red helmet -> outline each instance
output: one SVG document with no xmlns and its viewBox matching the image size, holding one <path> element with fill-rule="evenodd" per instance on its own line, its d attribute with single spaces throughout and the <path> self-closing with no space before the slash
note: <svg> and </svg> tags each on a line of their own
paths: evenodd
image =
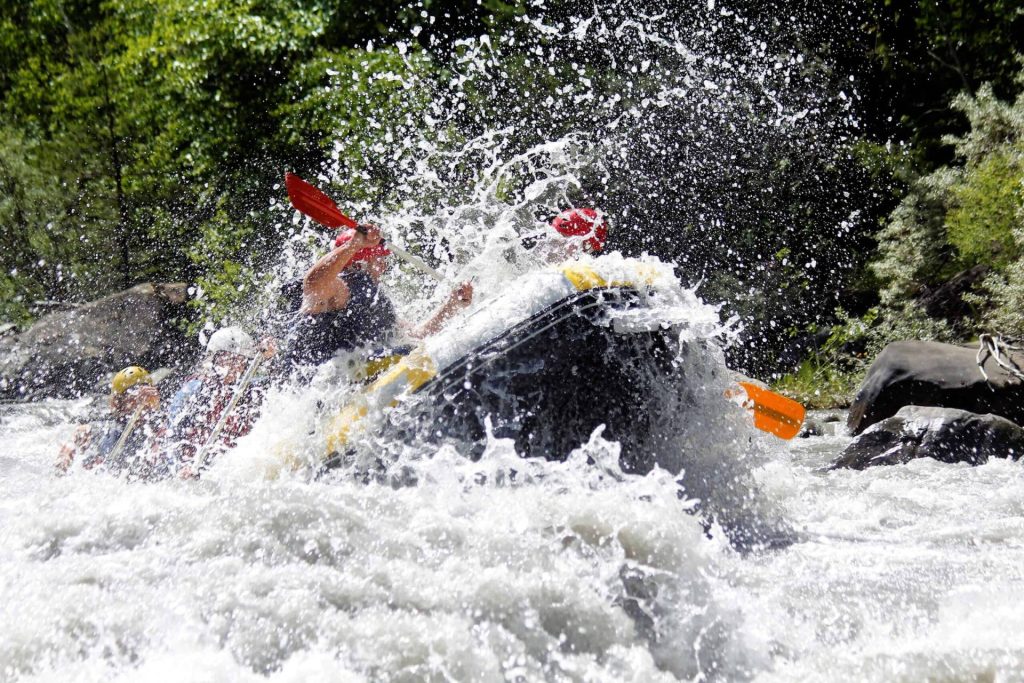
<svg viewBox="0 0 1024 683">
<path fill-rule="evenodd" d="M 591 236 L 583 244 L 593 252 L 598 252 L 602 250 L 607 237 L 607 225 L 602 214 L 592 208 L 578 208 L 564 211 L 552 221 L 551 225 L 557 232 L 566 237 Z"/>
<path fill-rule="evenodd" d="M 374 246 L 361 249 L 355 253 L 349 261 L 349 265 L 360 261 L 365 262 L 370 261 L 376 258 L 385 257 L 392 253 L 382 243 Z M 356 235 L 356 230 L 347 230 L 339 233 L 334 242 L 335 248 L 341 247 L 352 239 Z"/>
</svg>

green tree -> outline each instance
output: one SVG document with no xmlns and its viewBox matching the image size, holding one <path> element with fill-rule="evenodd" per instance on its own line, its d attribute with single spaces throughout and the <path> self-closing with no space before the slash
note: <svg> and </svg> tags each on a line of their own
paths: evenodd
<svg viewBox="0 0 1024 683">
<path fill-rule="evenodd" d="M 965 135 L 949 138 L 956 151 L 955 164 L 941 167 L 911 183 L 909 193 L 893 213 L 886 227 L 879 234 L 879 257 L 872 265 L 884 284 L 883 295 L 889 314 L 897 316 L 926 287 L 940 284 L 959 271 L 978 264 L 989 266 L 993 273 L 986 290 L 978 291 L 972 300 L 989 323 L 995 320 L 1000 328 L 1024 329 L 1014 322 L 1013 302 L 1020 300 L 1018 276 L 1024 245 L 1021 240 L 1024 205 L 1024 92 L 1011 103 L 997 98 L 990 87 L 984 86 L 975 96 L 961 95 L 954 104 L 968 119 L 971 127 Z"/>
<path fill-rule="evenodd" d="M 961 134 L 967 130 L 967 122 L 962 113 L 948 106 L 958 94 L 977 92 L 984 83 L 991 83 L 998 98 L 1011 97 L 1018 65 L 1015 55 L 1024 51 L 1024 8 L 1014 0 L 992 0 L 985 2 L 962 0 L 935 2 L 931 0 L 868 0 L 864 5 L 863 35 L 871 58 L 862 72 L 869 134 L 880 140 L 901 139 L 910 141 L 922 156 L 925 171 L 951 160 L 948 147 L 944 147 L 942 137 L 949 134 Z"/>
<path fill-rule="evenodd" d="M 63 189 L 58 179 L 40 171 L 33 163 L 38 146 L 22 137 L 17 130 L 0 129 L 0 241 L 3 245 L 3 270 L 0 274 L 0 319 L 21 323 L 31 318 L 31 308 L 34 301 L 51 297 L 60 299 L 66 290 L 67 280 L 62 265 L 68 253 L 68 235 L 64 233 L 61 218 L 68 209 Z"/>
<path fill-rule="evenodd" d="M 5 194 L 32 185 L 28 195 L 53 193 L 48 178 L 56 181 L 61 208 L 47 222 L 65 238 L 63 296 L 92 297 L 143 279 L 183 279 L 200 284 L 210 297 L 198 304 L 223 311 L 282 238 L 272 203 L 281 197 L 280 174 L 287 168 L 313 174 L 328 163 L 343 162 L 353 198 L 385 195 L 402 171 L 389 166 L 388 148 L 414 134 L 418 121 L 410 113 L 430 90 L 412 91 L 388 79 L 396 73 L 419 74 L 434 68 L 420 46 L 443 50 L 459 35 L 484 31 L 492 11 L 506 11 L 502 2 L 477 3 L 470 0 L 430 0 L 417 7 L 399 0 L 368 5 L 352 1 L 212 0 L 200 4 L 187 0 L 1 0 L 0 5 L 0 114 L 12 133 L 5 151 L 8 171 L 3 200 L 12 206 L 25 203 Z M 32 291 L 49 291 L 50 282 L 36 281 L 37 272 L 14 268 L 15 256 L 5 254 L 2 264 Z M 337 82 L 330 72 L 357 73 L 356 82 Z M 405 57 L 386 46 L 397 41 L 407 44 Z M 339 154 L 332 141 L 345 135 L 348 142 Z"/>
</svg>

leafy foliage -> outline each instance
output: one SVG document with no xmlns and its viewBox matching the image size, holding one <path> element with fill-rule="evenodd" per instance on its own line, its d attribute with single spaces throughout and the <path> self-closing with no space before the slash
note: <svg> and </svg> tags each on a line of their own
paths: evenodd
<svg viewBox="0 0 1024 683">
<path fill-rule="evenodd" d="M 942 141 L 944 135 L 963 133 L 966 128 L 962 112 L 950 108 L 949 104 L 959 93 L 975 93 L 986 83 L 991 84 L 997 96 L 1008 97 L 1014 90 L 1014 76 L 1018 68 L 1016 55 L 1023 48 L 1019 37 L 1024 34 L 1024 9 L 1015 0 L 952 0 L 945 2 L 926 0 L 874 0 L 862 4 L 864 45 L 871 57 L 864 70 L 865 110 L 869 129 L 882 139 L 896 138 L 911 141 L 925 171 L 950 161 L 949 151 Z"/>
<path fill-rule="evenodd" d="M 989 156 L 968 170 L 961 184 L 952 189 L 951 206 L 947 218 L 950 243 L 956 248 L 964 267 L 981 262 L 991 262 L 999 271 L 1019 255 L 1020 251 L 1014 240 L 1013 231 L 1017 213 L 1024 202 L 1024 189 L 1021 185 L 1024 172 L 1016 155 L 1000 151 Z"/>
<path fill-rule="evenodd" d="M 912 183 L 910 190 L 890 216 L 888 223 L 878 234 L 878 259 L 870 265 L 884 285 L 881 293 L 883 303 L 904 301 L 919 294 L 926 284 L 940 281 L 948 272 L 951 255 L 947 237 L 945 218 L 945 203 L 957 179 L 957 170 L 943 168 Z"/>
<path fill-rule="evenodd" d="M 1014 299 L 1006 273 L 1018 271 L 1022 250 L 1019 237 L 1024 196 L 1024 93 L 1012 104 L 996 99 L 991 88 L 984 86 L 975 97 L 960 96 L 955 105 L 968 116 L 972 129 L 962 137 L 950 137 L 961 165 L 943 167 L 912 182 L 909 192 L 891 216 L 889 223 L 879 234 L 879 259 L 872 265 L 884 283 L 883 300 L 889 305 L 894 316 L 927 286 L 940 284 L 957 272 L 981 262 L 993 267 L 993 286 L 1002 293 L 994 301 L 983 296 L 974 299 L 982 308 L 995 306 L 992 320 L 1004 317 L 997 309 Z"/>
<path fill-rule="evenodd" d="M 899 333 L 946 338 L 951 331 L 924 315 L 916 299 L 974 263 L 991 264 L 993 275 L 974 296 L 980 324 L 1024 332 L 1024 229 L 1022 225 L 1022 104 L 1012 98 L 1024 18 L 1019 3 L 915 0 L 844 0 L 829 14 L 790 0 L 736 0 L 730 3 L 598 3 L 452 0 L 357 2 L 353 0 L 0 0 L 0 230 L 6 246 L 0 258 L 0 317 L 24 323 L 37 299 L 85 299 L 146 279 L 181 279 L 195 285 L 197 314 L 217 322 L 268 276 L 267 265 L 293 230 L 281 205 L 283 169 L 338 183 L 333 189 L 360 215 L 413 206 L 428 211 L 455 205 L 477 184 L 519 211 L 538 177 L 526 164 L 488 179 L 495 158 L 517 158 L 571 134 L 575 182 L 551 203 L 591 202 L 616 217 L 611 246 L 629 253 L 652 252 L 677 263 L 681 274 L 746 321 L 747 338 L 732 360 L 766 375 L 787 335 L 840 323 L 834 334 L 845 339 L 881 297 L 876 319 L 862 338 L 867 347 Z M 648 28 L 687 36 L 694 51 L 684 54 L 651 38 L 617 49 L 637 11 Z M 828 351 L 809 360 L 812 376 L 832 363 L 849 376 L 838 354 Z M 679 84 L 668 103 L 665 85 L 681 74 L 702 76 Z M 706 95 L 717 87 L 728 87 L 728 99 Z M 761 62 L 772 66 L 758 77 L 749 76 Z M 516 136 L 500 138 L 510 121 Z"/>
<path fill-rule="evenodd" d="M 918 303 L 919 297 L 970 267 L 980 263 L 990 268 L 988 280 L 964 297 L 976 313 L 975 319 L 954 321 L 960 329 L 1024 334 L 1024 140 L 1024 91 L 1012 103 L 997 98 L 992 87 L 984 86 L 974 95 L 959 95 L 953 106 L 967 117 L 971 128 L 963 135 L 947 137 L 956 152 L 955 164 L 942 166 L 910 182 L 907 193 L 879 233 L 877 259 L 870 265 L 882 283 L 881 306 L 877 311 L 877 319 L 864 338 L 868 358 L 875 356 L 888 342 L 904 339 L 960 341 L 963 333 L 944 320 L 931 318 Z M 813 367 L 818 376 L 833 374 L 843 375 L 850 358 L 830 355 Z M 809 372 L 805 367 L 785 381 L 799 386 Z M 1024 86 L 1024 73 L 1017 79 Z"/>
<path fill-rule="evenodd" d="M 337 190 L 350 201 L 379 206 L 402 181 L 403 174 L 396 164 L 403 152 L 430 138 L 430 132 L 421 129 L 420 122 L 433 88 L 433 65 L 428 55 L 403 44 L 400 48 L 392 47 L 370 51 L 355 49 L 321 52 L 297 68 L 288 87 L 290 95 L 273 113 L 287 124 L 281 127 L 281 143 L 292 148 L 311 146 L 330 156 L 343 183 Z"/>
<path fill-rule="evenodd" d="M 64 233 L 60 218 L 67 208 L 62 200 L 64 192 L 58 179 L 41 172 L 33 165 L 38 146 L 24 139 L 16 130 L 0 129 L 0 240 L 4 246 L 4 269 L 0 274 L 0 319 L 23 322 L 30 318 L 33 301 L 50 297 L 59 297 L 65 286 L 65 274 L 61 265 L 68 250 L 68 235 Z"/>
<path fill-rule="evenodd" d="M 910 302 L 895 312 L 874 307 L 861 316 L 853 316 L 840 309 L 836 311 L 837 323 L 829 328 L 829 335 L 821 346 L 813 349 L 794 371 L 783 375 L 776 384 L 779 388 L 811 408 L 846 407 L 851 403 L 872 361 L 885 346 L 892 342 L 911 339 L 946 342 L 957 342 L 957 334 L 948 323 L 931 318 L 918 306 Z"/>
<path fill-rule="evenodd" d="M 405 2 L 364 3 L 311 0 L 166 0 L 5 0 L 0 3 L 0 114 L 5 122 L 1 195 L 4 229 L 14 235 L 3 255 L 4 318 L 25 321 L 30 314 L 25 302 L 37 297 L 91 298 L 145 279 L 181 279 L 199 284 L 196 306 L 203 315 L 220 316 L 250 285 L 266 255 L 279 241 L 280 214 L 272 205 L 279 197 L 282 170 L 316 171 L 334 155 L 349 164 L 353 196 L 366 196 L 395 182 L 384 145 L 408 140 L 415 131 L 410 115 L 426 92 L 397 84 L 382 74 L 422 70 L 428 62 L 414 41 L 408 58 L 387 47 L 375 50 L 354 46 L 397 39 L 410 30 L 425 44 L 446 45 L 454 38 L 445 31 L 482 31 L 491 11 L 511 11 L 499 1 L 482 6 L 466 0 L 425 3 L 442 21 L 428 21 Z M 330 73 L 359 73 L 355 81 L 334 82 Z M 353 144 L 339 151 L 332 146 L 340 132 Z M 371 110 L 388 128 L 369 127 Z M 59 276 L 37 264 L 61 265 Z M 382 154 L 368 158 L 366 149 Z"/>
</svg>

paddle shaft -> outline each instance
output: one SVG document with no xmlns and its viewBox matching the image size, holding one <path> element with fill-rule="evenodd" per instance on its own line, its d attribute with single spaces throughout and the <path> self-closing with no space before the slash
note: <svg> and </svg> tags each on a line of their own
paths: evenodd
<svg viewBox="0 0 1024 683">
<path fill-rule="evenodd" d="M 294 208 L 324 226 L 330 228 L 349 228 L 366 235 L 366 229 L 356 221 L 344 214 L 333 200 L 311 184 L 290 172 L 285 173 L 285 183 L 289 198 Z M 390 251 L 413 267 L 442 283 L 446 283 L 447 279 L 438 271 L 407 251 L 392 244 L 388 246 Z M 385 244 L 383 239 L 380 244 Z"/>
<path fill-rule="evenodd" d="M 447 278 L 438 271 L 427 264 L 417 257 L 392 243 L 387 243 L 383 238 L 380 242 L 381 246 L 387 246 L 388 250 L 410 265 L 431 277 L 442 283 L 448 283 Z M 365 235 L 367 230 L 362 226 L 357 226 L 355 230 Z"/>
<path fill-rule="evenodd" d="M 117 442 L 105 460 L 109 468 L 120 464 L 121 457 L 128 440 L 138 423 L 146 406 L 138 406 L 126 424 Z"/>
<path fill-rule="evenodd" d="M 258 353 L 246 370 L 240 381 L 236 390 L 204 444 L 195 457 L 193 463 L 193 470 L 197 474 L 204 465 L 207 454 L 219 437 L 225 426 L 227 421 L 251 382 L 254 376 L 264 359 L 262 353 Z"/>
</svg>

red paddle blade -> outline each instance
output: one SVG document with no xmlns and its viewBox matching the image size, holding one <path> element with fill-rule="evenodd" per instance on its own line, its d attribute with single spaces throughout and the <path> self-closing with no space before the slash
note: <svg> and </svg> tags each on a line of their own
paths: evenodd
<svg viewBox="0 0 1024 683">
<path fill-rule="evenodd" d="M 290 200 L 294 208 L 321 224 L 330 228 L 354 228 L 358 223 L 342 213 L 333 200 L 315 187 L 292 173 L 285 172 L 285 183 Z"/>
</svg>

